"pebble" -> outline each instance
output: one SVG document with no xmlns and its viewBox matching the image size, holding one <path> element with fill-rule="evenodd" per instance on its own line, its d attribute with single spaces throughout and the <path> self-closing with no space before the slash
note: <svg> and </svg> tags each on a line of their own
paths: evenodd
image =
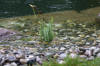
<svg viewBox="0 0 100 66">
<path fill-rule="evenodd" d="M 40 57 L 38 56 L 37 55 L 36 60 L 39 64 L 42 64 L 42 61 Z"/>
<path fill-rule="evenodd" d="M 93 55 L 95 55 L 100 52 L 100 48 L 96 48 L 93 52 Z"/>
<path fill-rule="evenodd" d="M 14 56 L 7 55 L 7 60 L 11 62 L 16 61 L 16 57 Z"/>
<path fill-rule="evenodd" d="M 73 59 L 78 57 L 79 56 L 75 53 L 71 53 L 69 56 L 70 58 L 74 58 Z"/>
<path fill-rule="evenodd" d="M 59 58 L 63 59 L 67 57 L 67 54 L 65 53 L 63 53 L 59 55 Z"/>
<path fill-rule="evenodd" d="M 60 50 L 63 51 L 67 48 L 61 47 Z"/>
<path fill-rule="evenodd" d="M 14 61 L 13 63 L 12 61 L 11 66 L 17 66 L 17 65 Z"/>
<path fill-rule="evenodd" d="M 25 56 L 22 54 L 17 54 L 15 55 L 17 59 L 23 58 Z"/>
<path fill-rule="evenodd" d="M 27 44 L 35 44 L 37 42 L 33 41 L 28 41 Z"/>
<path fill-rule="evenodd" d="M 98 58 L 100 58 L 100 53 L 99 53 L 95 56 Z"/>
<path fill-rule="evenodd" d="M 100 43 L 100 40 L 96 40 L 96 42 Z"/>
<path fill-rule="evenodd" d="M 25 59 L 20 59 L 20 63 L 25 64 L 27 63 L 27 60 Z"/>
<path fill-rule="evenodd" d="M 87 56 L 83 55 L 78 56 L 81 58 L 87 58 Z"/>
<path fill-rule="evenodd" d="M 69 54 L 69 57 L 73 58 L 77 58 L 79 56 L 80 58 L 84 58 L 88 60 L 92 60 L 97 57 L 100 57 L 100 46 L 96 45 L 99 44 L 100 44 L 100 39 L 99 34 L 100 36 L 100 30 L 97 30 L 91 33 L 92 34 L 87 34 L 89 30 L 87 30 L 86 29 L 90 29 L 85 27 L 83 28 L 87 28 L 83 30 L 86 30 L 86 31 L 75 30 L 78 29 L 76 28 L 74 29 L 66 28 L 68 29 L 64 28 L 60 28 L 60 27 L 63 27 L 62 24 L 57 24 L 54 26 L 59 28 L 59 30 L 58 31 L 59 36 L 56 37 L 56 39 L 55 46 L 49 45 L 44 46 L 43 44 L 38 43 L 39 41 L 39 39 L 36 39 L 41 37 L 34 37 L 34 39 L 32 38 L 34 40 L 31 40 L 24 42 L 22 40 L 18 40 L 24 37 L 25 38 L 29 38 L 33 36 L 22 36 L 16 35 L 16 40 L 6 41 L 3 43 L 1 40 L 2 39 L 4 39 L 0 37 L 0 45 L 0 47 L 2 43 L 5 44 L 7 43 L 8 44 L 11 46 L 13 45 L 15 46 L 8 48 L 7 46 L 7 49 L 3 48 L 0 48 L 0 59 L 1 63 L 0 61 L 1 66 L 2 66 L 3 63 L 4 65 L 5 66 L 18 66 L 15 64 L 19 63 L 23 64 L 23 66 L 28 63 L 29 64 L 35 64 L 36 62 L 40 64 L 42 64 L 44 60 L 46 61 L 50 59 L 48 57 L 52 58 L 51 57 L 56 59 L 58 63 L 62 64 L 63 62 L 64 64 L 64 60 L 63 59 L 67 57 Z M 17 33 L 15 32 L 4 28 L 0 28 L 0 36 L 11 36 L 11 34 L 14 35 Z M 96 41 L 96 44 L 95 45 L 91 45 L 94 43 L 89 41 Z M 30 46 L 31 44 L 31 47 L 24 47 L 24 45 Z M 81 27 L 84 25 L 82 24 L 78 26 L 80 27 L 77 28 Z M 6 59 L 8 62 L 9 63 L 5 63 Z M 8 38 L 6 39 L 12 39 L 10 38 L 6 37 Z M 61 38 L 58 37 L 61 36 Z M 18 60 L 17 61 L 17 62 L 14 61 Z M 21 46 L 19 45 L 22 44 Z M 76 34 L 78 35 L 75 35 Z M 88 35 L 85 35 L 86 34 Z M 76 36 L 73 36 L 74 35 Z M 34 41 L 35 40 L 37 41 Z M 80 45 L 77 45 L 78 44 Z"/>
<path fill-rule="evenodd" d="M 91 50 L 86 50 L 85 55 L 88 56 L 92 56 L 92 54 Z"/>
<path fill-rule="evenodd" d="M 51 52 L 47 52 L 46 51 L 45 56 L 52 56 L 54 54 Z"/>
<path fill-rule="evenodd" d="M 88 60 L 93 60 L 94 58 L 94 56 L 91 56 L 86 59 Z"/>
<path fill-rule="evenodd" d="M 12 64 L 8 63 L 3 66 L 12 66 L 10 65 Z"/>
<path fill-rule="evenodd" d="M 58 60 L 56 61 L 60 64 L 66 63 L 62 60 Z"/>
</svg>

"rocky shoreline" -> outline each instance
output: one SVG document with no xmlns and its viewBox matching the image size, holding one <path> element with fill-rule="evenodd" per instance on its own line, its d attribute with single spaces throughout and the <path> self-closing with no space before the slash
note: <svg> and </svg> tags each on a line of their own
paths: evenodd
<svg viewBox="0 0 100 66">
<path fill-rule="evenodd" d="M 36 65 L 36 66 L 38 65 L 42 66 L 42 64 L 44 61 L 48 61 L 51 59 L 49 58 L 56 59 L 57 62 L 61 64 L 64 63 L 64 57 L 65 59 L 68 55 L 71 58 L 76 58 L 78 57 L 83 58 L 89 61 L 90 60 L 92 60 L 98 57 L 99 59 L 100 57 L 100 30 L 92 29 L 91 28 L 86 26 L 87 25 L 82 25 L 82 24 L 74 26 L 74 23 L 71 24 L 71 23 L 66 26 L 70 28 L 61 28 L 61 26 L 60 24 L 56 24 L 55 27 L 58 28 L 53 30 L 58 33 L 57 35 L 51 43 L 47 43 L 43 42 L 40 41 L 40 37 L 38 36 L 34 36 L 26 35 L 16 34 L 16 32 L 13 32 L 7 29 L 4 29 L 4 28 L 0 29 L 1 32 L 0 34 L 0 41 L 0 66 L 26 66 L 31 65 L 29 66 Z M 4 30 L 2 32 L 1 30 L 3 29 Z M 3 38 L 1 38 L 2 35 Z M 74 27 L 73 29 L 71 28 Z"/>
<path fill-rule="evenodd" d="M 99 44 L 95 46 L 78 46 L 74 44 L 70 45 L 66 44 L 64 44 L 60 45 L 59 46 L 57 45 L 47 46 L 49 47 L 42 46 L 42 47 L 39 45 L 31 47 L 26 47 L 18 46 L 14 47 L 16 46 L 9 46 L 6 48 L 1 47 L 0 52 L 0 65 L 3 66 L 23 66 L 32 65 L 30 66 L 34 65 L 39 64 L 41 65 L 43 62 L 44 61 L 49 61 L 49 58 L 53 58 L 56 59 L 57 62 L 61 64 L 64 63 L 64 57 L 65 59 L 68 55 L 70 58 L 76 58 L 78 57 L 83 58 L 88 60 L 92 60 L 96 58 L 96 57 L 100 58 L 100 44 Z"/>
</svg>

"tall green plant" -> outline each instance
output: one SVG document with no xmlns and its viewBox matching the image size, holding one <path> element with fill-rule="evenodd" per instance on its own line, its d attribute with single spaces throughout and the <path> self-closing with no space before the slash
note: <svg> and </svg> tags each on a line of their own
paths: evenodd
<svg viewBox="0 0 100 66">
<path fill-rule="evenodd" d="M 51 18 L 51 21 L 50 19 L 49 23 L 44 22 L 46 21 L 41 21 L 40 32 L 39 32 L 42 40 L 48 42 L 52 41 L 54 37 L 53 26 L 53 18 Z"/>
</svg>

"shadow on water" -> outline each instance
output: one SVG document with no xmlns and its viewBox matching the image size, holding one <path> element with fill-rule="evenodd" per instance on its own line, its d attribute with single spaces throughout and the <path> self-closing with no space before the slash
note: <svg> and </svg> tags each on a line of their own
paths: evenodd
<svg viewBox="0 0 100 66">
<path fill-rule="evenodd" d="M 11 17 L 20 16 L 29 15 L 33 14 L 32 9 L 28 4 L 31 4 L 29 3 L 36 5 L 39 9 L 37 10 L 41 10 L 43 14 L 44 13 L 52 12 L 59 11 L 70 10 L 74 10 L 80 13 L 81 10 L 83 10 L 95 7 L 100 6 L 100 1 L 98 0 L 25 0 L 27 1 L 23 0 L 8 0 L 10 1 L 4 0 L 0 0 L 0 17 Z"/>
</svg>

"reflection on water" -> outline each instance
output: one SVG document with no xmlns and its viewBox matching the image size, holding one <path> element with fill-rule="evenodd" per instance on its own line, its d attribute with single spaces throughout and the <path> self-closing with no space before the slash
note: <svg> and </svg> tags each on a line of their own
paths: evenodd
<svg viewBox="0 0 100 66">
<path fill-rule="evenodd" d="M 61 10 L 70 10 L 74 9 L 74 10 L 78 11 L 89 8 L 93 7 L 98 6 L 100 5 L 100 1 L 98 0 L 41 0 L 37 1 L 39 0 L 33 0 L 35 1 L 34 5 L 35 4 L 44 12 L 58 11 Z"/>
<path fill-rule="evenodd" d="M 100 1 L 99 0 L 25 0 L 27 1 L 23 0 L 0 0 L 0 16 L 10 16 L 15 15 L 13 16 L 17 15 L 15 16 L 19 15 L 32 14 L 32 10 L 31 7 L 30 8 L 27 4 L 32 2 L 32 3 L 36 5 L 37 5 L 37 6 L 39 9 L 40 10 L 44 13 L 47 12 L 57 11 L 66 10 L 72 10 L 73 9 L 79 12 L 84 9 L 91 8 L 91 7 L 100 6 Z M 33 2 L 34 1 L 34 3 Z"/>
</svg>

